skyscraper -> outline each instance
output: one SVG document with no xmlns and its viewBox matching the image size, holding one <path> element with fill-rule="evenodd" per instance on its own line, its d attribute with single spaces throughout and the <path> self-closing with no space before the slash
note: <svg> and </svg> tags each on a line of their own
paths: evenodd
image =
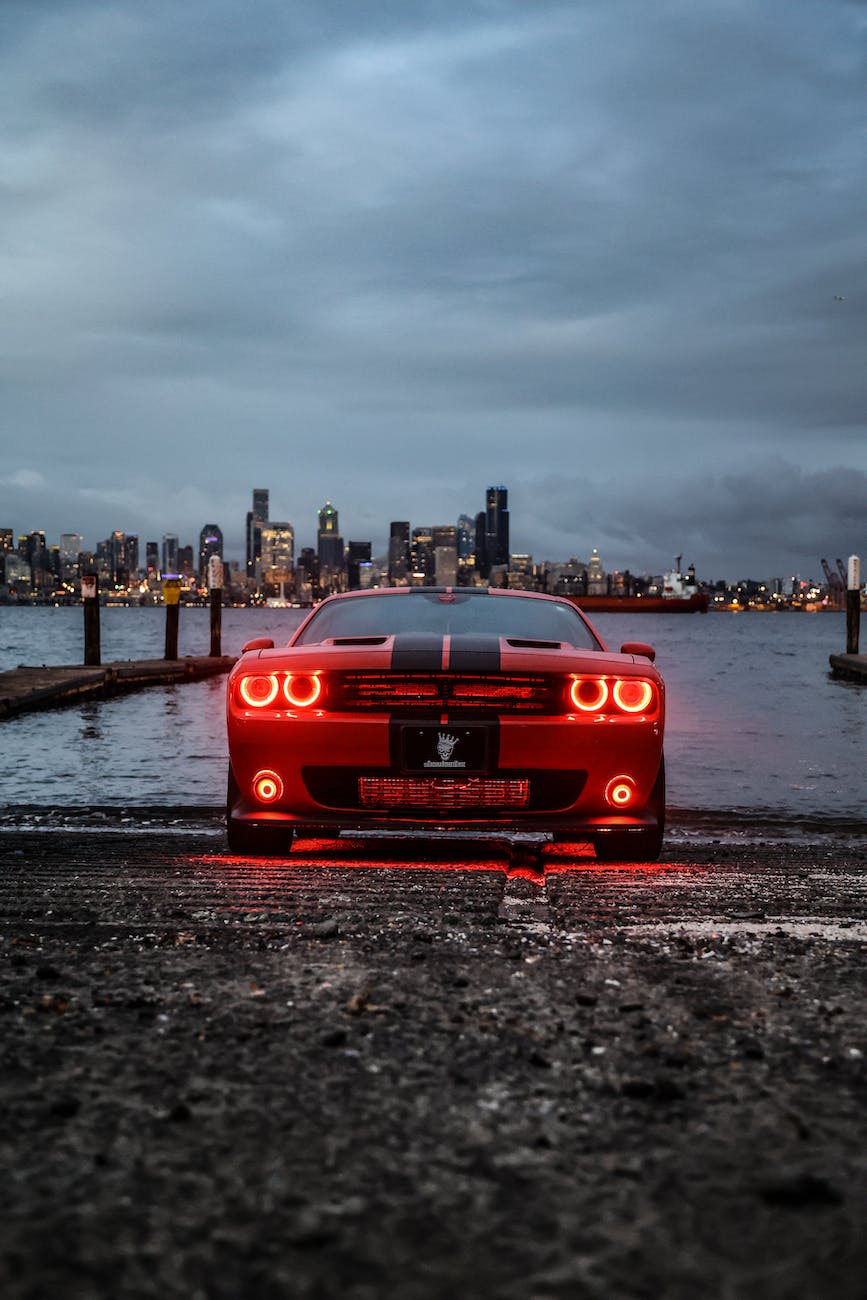
<svg viewBox="0 0 867 1300">
<path fill-rule="evenodd" d="M 329 500 L 318 512 L 318 555 L 321 573 L 324 581 L 324 571 L 341 572 L 344 567 L 344 544 L 339 532 L 338 513 Z"/>
<path fill-rule="evenodd" d="M 360 542 L 349 540 L 347 548 L 347 584 L 350 590 L 358 589 L 361 585 L 361 566 L 369 565 L 371 561 L 372 545 L 369 541 Z"/>
<path fill-rule="evenodd" d="M 455 525 L 438 525 L 432 529 L 432 542 L 434 554 L 434 581 L 437 586 L 454 586 L 457 582 L 458 553 L 457 548 L 457 529 Z"/>
<path fill-rule="evenodd" d="M 509 526 L 508 493 L 506 487 L 488 487 L 486 494 L 486 512 L 485 541 L 487 562 L 489 566 L 509 564 Z"/>
<path fill-rule="evenodd" d="M 79 556 L 83 549 L 83 537 L 77 533 L 62 533 L 59 540 L 59 554 L 62 580 L 67 583 L 73 583 L 79 576 Z"/>
<path fill-rule="evenodd" d="M 162 545 L 162 560 L 161 575 L 164 577 L 168 575 L 175 576 L 180 574 L 179 540 L 177 535 L 168 533 L 163 536 Z"/>
<path fill-rule="evenodd" d="M 281 584 L 292 581 L 294 574 L 294 528 L 290 522 L 268 521 L 261 529 L 261 576 L 264 583 Z"/>
<path fill-rule="evenodd" d="M 247 513 L 246 522 L 246 568 L 248 580 L 254 582 L 258 581 L 261 556 L 261 532 L 268 519 L 269 511 L 269 489 L 253 489 L 252 510 Z"/>
<path fill-rule="evenodd" d="M 388 559 L 388 579 L 389 585 L 396 586 L 407 585 L 410 559 L 410 526 L 409 521 L 391 521 L 390 528 Z"/>
<path fill-rule="evenodd" d="M 201 584 L 207 581 L 208 564 L 211 555 L 223 560 L 223 536 L 220 527 L 215 524 L 205 524 L 201 531 L 199 538 L 198 567 L 198 579 Z"/>
<path fill-rule="evenodd" d="M 412 568 L 411 583 L 415 586 L 422 586 L 433 585 L 435 572 L 435 559 L 433 545 L 433 529 L 425 526 L 419 526 L 412 530 L 411 555 L 411 564 Z"/>
</svg>

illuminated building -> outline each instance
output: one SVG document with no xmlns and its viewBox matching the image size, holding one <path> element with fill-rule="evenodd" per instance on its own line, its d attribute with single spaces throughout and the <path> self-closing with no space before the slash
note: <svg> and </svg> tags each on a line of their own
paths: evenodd
<svg viewBox="0 0 867 1300">
<path fill-rule="evenodd" d="M 458 555 L 457 544 L 457 528 L 453 525 L 439 525 L 432 529 L 432 543 L 434 558 L 434 581 L 436 586 L 454 586 L 457 582 Z"/>
<path fill-rule="evenodd" d="M 487 557 L 486 536 L 486 513 L 482 511 L 475 516 L 474 530 L 475 534 L 474 554 L 475 558 L 475 567 L 481 578 L 486 578 L 489 572 L 490 564 Z"/>
<path fill-rule="evenodd" d="M 63 582 L 69 584 L 74 583 L 80 575 L 80 565 L 79 556 L 83 549 L 83 537 L 77 533 L 62 533 L 59 539 L 59 549 L 60 577 Z"/>
<path fill-rule="evenodd" d="M 7 555 L 13 553 L 13 530 L 10 528 L 0 528 L 0 581 L 5 581 L 5 562 Z"/>
<path fill-rule="evenodd" d="M 349 589 L 358 589 L 361 585 L 361 565 L 367 566 L 368 586 L 370 575 L 372 547 L 370 541 L 364 542 L 349 541 L 347 548 L 347 582 Z"/>
<path fill-rule="evenodd" d="M 409 521 L 391 521 L 390 530 L 388 556 L 388 584 L 394 586 L 407 586 L 410 560 L 410 526 Z"/>
<path fill-rule="evenodd" d="M 248 581 L 255 583 L 259 579 L 261 554 L 261 534 L 263 526 L 267 523 L 269 511 L 269 489 L 253 489 L 252 500 L 252 510 L 246 515 L 246 566 Z"/>
<path fill-rule="evenodd" d="M 435 572 L 435 560 L 433 548 L 433 533 L 430 527 L 420 526 L 412 530 L 411 551 L 411 585 L 416 586 L 433 585 Z"/>
<path fill-rule="evenodd" d="M 509 564 L 509 526 L 508 493 L 504 486 L 487 488 L 486 495 L 485 547 L 487 567 Z"/>
<path fill-rule="evenodd" d="M 201 530 L 199 538 L 198 567 L 198 579 L 201 584 L 205 583 L 207 578 L 208 562 L 212 555 L 223 560 L 223 536 L 220 527 L 215 524 L 206 524 Z"/>
<path fill-rule="evenodd" d="M 318 514 L 318 556 L 322 580 L 326 581 L 326 572 L 337 574 L 344 570 L 344 544 L 339 532 L 338 511 L 327 501 Z"/>
<path fill-rule="evenodd" d="M 177 576 L 180 571 L 179 548 L 179 540 L 176 534 L 164 534 L 162 542 L 162 561 L 161 572 L 162 576 Z"/>
<path fill-rule="evenodd" d="M 586 594 L 593 595 L 608 594 L 608 582 L 607 575 L 603 568 L 597 549 L 593 548 L 587 570 L 586 582 L 587 586 Z"/>
<path fill-rule="evenodd" d="M 294 528 L 290 522 L 269 521 L 261 528 L 261 552 L 260 561 L 262 582 L 277 585 L 293 581 L 294 574 Z"/>
<path fill-rule="evenodd" d="M 147 575 L 149 580 L 158 578 L 159 574 L 159 547 L 157 541 L 148 541 L 146 544 L 146 563 Z"/>
<path fill-rule="evenodd" d="M 471 567 L 474 563 L 475 543 L 475 523 L 473 518 L 466 514 L 460 514 L 457 521 L 457 545 L 458 563 L 460 568 Z"/>
<path fill-rule="evenodd" d="M 30 565 L 26 559 L 13 550 L 5 554 L 5 584 L 9 589 L 19 595 L 29 595 L 32 587 Z"/>
</svg>

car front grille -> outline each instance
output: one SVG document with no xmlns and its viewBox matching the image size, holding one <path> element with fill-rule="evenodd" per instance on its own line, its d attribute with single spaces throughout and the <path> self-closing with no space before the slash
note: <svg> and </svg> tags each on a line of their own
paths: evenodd
<svg viewBox="0 0 867 1300">
<path fill-rule="evenodd" d="M 345 673 L 336 684 L 332 708 L 348 711 L 371 709 L 380 711 L 445 709 L 452 711 L 467 709 L 496 712 L 548 714 L 559 711 L 555 706 L 555 689 L 550 679 L 539 675 L 461 674 L 445 673 Z"/>
<path fill-rule="evenodd" d="M 373 778 L 361 777 L 358 781 L 359 806 L 366 808 L 421 808 L 437 810 L 476 809 L 518 809 L 527 807 L 530 795 L 530 783 L 527 779 L 487 778 L 436 779 L 418 777 L 393 777 Z"/>
</svg>

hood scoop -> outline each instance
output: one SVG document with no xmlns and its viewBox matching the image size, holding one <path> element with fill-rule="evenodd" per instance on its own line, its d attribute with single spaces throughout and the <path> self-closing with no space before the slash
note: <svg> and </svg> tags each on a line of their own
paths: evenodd
<svg viewBox="0 0 867 1300">
<path fill-rule="evenodd" d="M 385 644 L 389 638 L 386 636 L 378 635 L 375 636 L 338 637 L 329 639 L 326 643 L 336 646 L 372 646 Z"/>
<path fill-rule="evenodd" d="M 558 650 L 562 649 L 562 643 L 558 641 L 532 639 L 512 638 L 507 638 L 507 643 L 510 647 L 524 649 L 545 649 Z"/>
</svg>

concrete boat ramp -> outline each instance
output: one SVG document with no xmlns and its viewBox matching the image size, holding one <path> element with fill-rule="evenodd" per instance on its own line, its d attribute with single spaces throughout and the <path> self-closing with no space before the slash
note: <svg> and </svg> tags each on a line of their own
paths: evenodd
<svg viewBox="0 0 867 1300">
<path fill-rule="evenodd" d="M 59 666 L 21 667 L 0 673 L 0 720 L 36 710 L 68 706 L 84 699 L 100 699 L 141 689 L 148 686 L 173 684 L 228 673 L 236 659 L 232 656 L 191 656 L 174 660 L 120 661 L 98 666 Z"/>
</svg>

